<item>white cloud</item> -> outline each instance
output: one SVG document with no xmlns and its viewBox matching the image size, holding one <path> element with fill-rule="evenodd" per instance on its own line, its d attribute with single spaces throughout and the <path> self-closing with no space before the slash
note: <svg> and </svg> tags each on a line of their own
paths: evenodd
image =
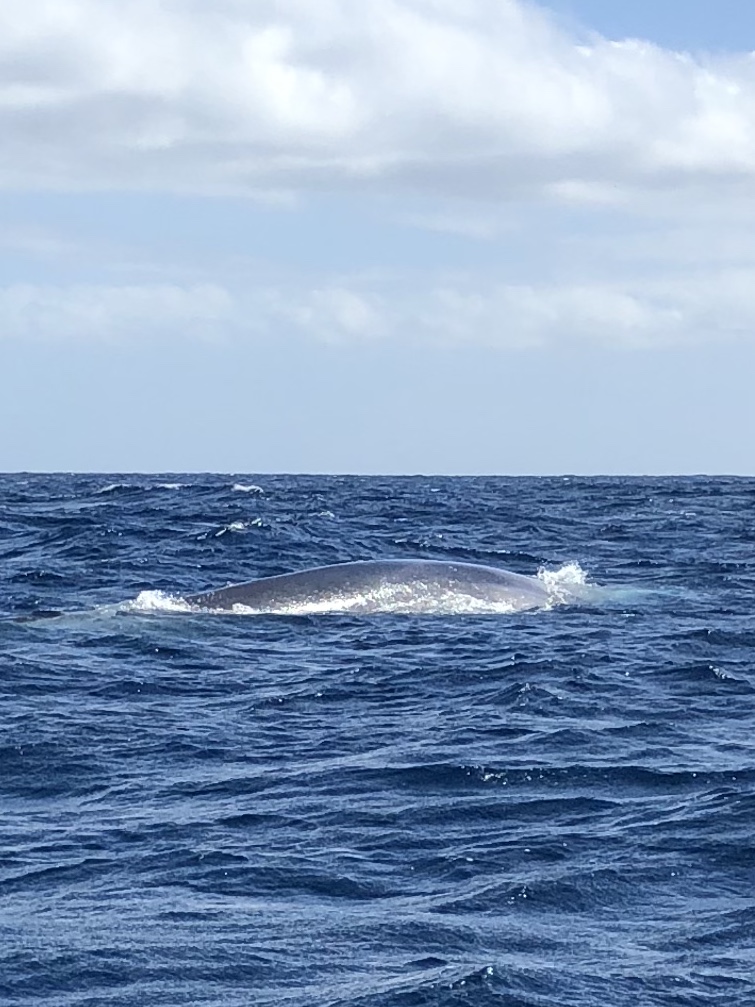
<svg viewBox="0 0 755 1007">
<path fill-rule="evenodd" d="M 405 280 L 385 278 L 381 283 L 335 278 L 312 287 L 260 286 L 233 292 L 214 285 L 183 287 L 173 285 L 53 287 L 22 285 L 0 288 L 0 330 L 6 337 L 41 340 L 69 339 L 107 341 L 218 339 L 228 344 L 240 340 L 276 340 L 297 334 L 326 343 L 355 343 L 368 339 L 416 341 L 429 347 L 482 345 L 507 350 L 521 350 L 553 345 L 619 346 L 628 349 L 686 345 L 725 340 L 755 340 L 755 269 L 730 269 L 704 274 L 647 281 L 565 283 L 483 283 L 479 277 L 445 276 L 408 289 Z"/>
<path fill-rule="evenodd" d="M 217 335 L 231 316 L 232 300 L 226 291 L 214 285 L 183 287 L 172 285 L 115 286 L 79 285 L 67 287 L 16 284 L 0 289 L 0 333 L 9 338 L 101 341 L 108 342 L 171 335 L 202 337 Z"/>
<path fill-rule="evenodd" d="M 386 334 L 388 329 L 380 308 L 376 304 L 377 298 L 339 285 L 319 288 L 294 297 L 293 301 L 278 297 L 275 314 L 294 323 L 296 327 L 327 342 L 340 342 L 374 337 Z"/>
<path fill-rule="evenodd" d="M 605 203 L 633 191 L 687 179 L 717 180 L 724 185 L 755 173 L 755 62 L 750 54 L 701 60 L 634 40 L 576 39 L 557 26 L 543 10 L 512 0 L 228 0 L 168 2 L 161 0 L 28 0 L 23 4 L 0 0 L 0 185 L 30 187 L 129 187 L 204 192 L 275 192 L 355 186 L 388 191 L 400 188 L 491 198 L 542 192 L 555 199 Z"/>
</svg>

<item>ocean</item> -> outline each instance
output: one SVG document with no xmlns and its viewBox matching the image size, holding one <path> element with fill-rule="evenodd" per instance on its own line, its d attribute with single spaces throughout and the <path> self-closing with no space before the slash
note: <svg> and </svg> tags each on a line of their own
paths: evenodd
<svg viewBox="0 0 755 1007">
<path fill-rule="evenodd" d="M 18 475 L 0 475 L 0 1004 L 62 1007 L 283 1004 L 292 1007 L 646 1007 L 751 1007 L 755 1002 L 755 480 L 732 478 L 485 478 L 250 475 Z M 249 615 L 188 611 L 175 600 L 191 592 L 324 564 L 388 557 L 476 562 L 589 587 L 570 601 L 526 612 Z"/>
</svg>

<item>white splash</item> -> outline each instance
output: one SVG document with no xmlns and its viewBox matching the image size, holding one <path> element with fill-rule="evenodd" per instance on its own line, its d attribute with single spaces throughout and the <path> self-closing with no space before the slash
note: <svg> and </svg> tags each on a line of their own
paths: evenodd
<svg viewBox="0 0 755 1007">
<path fill-rule="evenodd" d="M 157 612 L 192 612 L 192 607 L 181 597 L 157 590 L 144 590 L 133 600 L 125 602 L 118 606 L 118 610 L 122 612 L 152 613 Z"/>
<path fill-rule="evenodd" d="M 330 614 L 359 615 L 376 613 L 400 615 L 470 615 L 511 614 L 518 610 L 516 603 L 508 600 L 495 601 L 473 597 L 454 590 L 439 591 L 437 585 L 427 584 L 423 591 L 417 583 L 411 585 L 397 584 L 384 584 L 363 592 L 335 592 L 327 597 L 316 599 L 295 601 L 256 608 L 237 603 L 229 610 L 236 615 L 252 615 L 269 614 L 295 616 Z"/>
<path fill-rule="evenodd" d="M 538 570 L 537 577 L 545 586 L 551 599 L 551 604 L 562 604 L 585 598 L 591 590 L 592 586 L 588 584 L 587 574 L 581 567 L 578 562 L 570 562 L 555 570 L 549 570 L 543 567 Z"/>
<path fill-rule="evenodd" d="M 261 518 L 258 517 L 247 521 L 242 521 L 238 520 L 230 523 L 224 526 L 214 533 L 214 537 L 218 538 L 228 533 L 237 533 L 246 531 L 250 528 L 259 527 L 263 527 L 264 523 Z"/>
</svg>

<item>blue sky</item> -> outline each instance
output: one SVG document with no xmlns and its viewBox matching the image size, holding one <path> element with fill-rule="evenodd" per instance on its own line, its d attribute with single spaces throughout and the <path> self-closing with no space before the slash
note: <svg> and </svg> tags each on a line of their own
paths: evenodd
<svg viewBox="0 0 755 1007">
<path fill-rule="evenodd" d="M 31 0 L 21 8 L 0 2 L 0 368 L 0 470 L 311 472 L 580 473 L 755 472 L 755 237 L 755 8 L 742 0 L 660 0 L 624 5 L 595 0 L 555 0 L 548 6 L 509 0 L 214 0 L 121 4 L 113 0 Z"/>
</svg>

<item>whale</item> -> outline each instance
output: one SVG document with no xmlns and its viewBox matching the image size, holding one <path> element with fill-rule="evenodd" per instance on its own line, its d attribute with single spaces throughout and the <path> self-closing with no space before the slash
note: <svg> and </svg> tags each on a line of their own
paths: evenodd
<svg viewBox="0 0 755 1007">
<path fill-rule="evenodd" d="M 544 582 L 537 578 L 486 565 L 436 560 L 390 559 L 348 562 L 312 568 L 230 585 L 214 590 L 184 596 L 183 601 L 193 608 L 218 612 L 262 614 L 371 613 L 448 614 L 464 612 L 516 612 L 548 607 L 553 600 Z"/>
</svg>

